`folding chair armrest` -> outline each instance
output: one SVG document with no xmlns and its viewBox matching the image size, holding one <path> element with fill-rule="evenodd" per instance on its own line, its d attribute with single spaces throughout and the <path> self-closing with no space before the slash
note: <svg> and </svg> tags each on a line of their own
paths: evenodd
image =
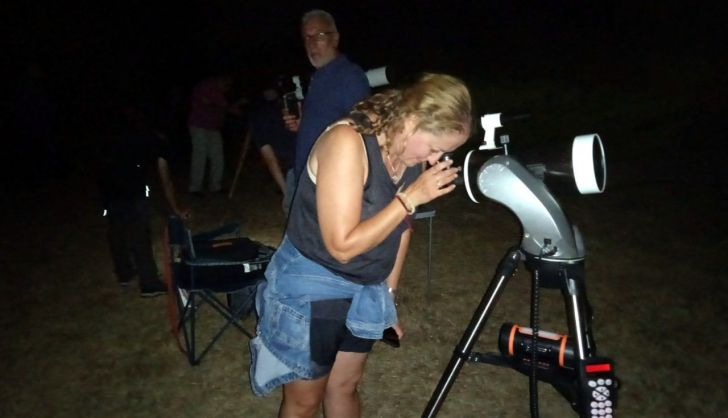
<svg viewBox="0 0 728 418">
<path fill-rule="evenodd" d="M 266 257 L 270 257 L 275 253 L 277 249 L 274 247 L 267 245 L 261 244 L 260 249 L 260 253 L 261 255 Z"/>
<path fill-rule="evenodd" d="M 232 222 L 217 228 L 213 230 L 200 233 L 196 234 L 192 237 L 193 242 L 209 241 L 225 236 L 240 236 L 240 226 L 239 222 Z"/>
</svg>

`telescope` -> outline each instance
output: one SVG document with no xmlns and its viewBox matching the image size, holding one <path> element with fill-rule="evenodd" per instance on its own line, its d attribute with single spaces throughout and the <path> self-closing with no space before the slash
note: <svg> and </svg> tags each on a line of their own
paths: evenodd
<svg viewBox="0 0 728 418">
<path fill-rule="evenodd" d="M 555 169 L 544 163 L 526 164 L 509 153 L 510 137 L 502 134 L 496 141 L 495 130 L 509 123 L 527 119 L 530 115 L 506 115 L 497 113 L 481 116 L 481 124 L 485 132 L 482 145 L 467 153 L 463 166 L 463 181 L 469 198 L 477 204 L 483 196 L 505 206 L 516 216 L 522 227 L 521 243 L 507 251 L 441 377 L 422 415 L 429 418 L 436 416 L 464 364 L 470 362 L 509 367 L 529 377 L 530 409 L 532 418 L 538 416 L 538 380 L 550 383 L 570 404 L 580 417 L 615 417 L 618 384 L 612 359 L 598 356 L 591 324 L 593 313 L 586 296 L 585 279 L 585 254 L 584 241 L 578 228 L 571 223 L 544 181 L 549 176 L 570 177 L 573 185 L 581 194 L 602 193 L 606 185 L 606 163 L 602 141 L 598 134 L 577 135 L 572 142 L 570 172 L 561 167 Z M 506 285 L 522 261 L 532 276 L 530 327 L 508 322 L 502 325 L 498 337 L 498 352 L 482 353 L 472 351 L 478 338 Z M 568 328 L 567 334 L 539 330 L 538 305 L 540 288 L 560 290 L 564 299 Z"/>
</svg>

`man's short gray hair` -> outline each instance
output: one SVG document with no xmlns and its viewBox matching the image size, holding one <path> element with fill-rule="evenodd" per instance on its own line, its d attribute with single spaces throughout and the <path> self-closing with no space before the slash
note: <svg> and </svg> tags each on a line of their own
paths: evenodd
<svg viewBox="0 0 728 418">
<path fill-rule="evenodd" d="M 338 32 L 335 21 L 334 17 L 328 12 L 320 9 L 316 9 L 308 11 L 304 14 L 301 21 L 303 26 L 310 20 L 316 18 L 320 19 L 324 21 L 331 26 L 333 31 Z"/>
</svg>

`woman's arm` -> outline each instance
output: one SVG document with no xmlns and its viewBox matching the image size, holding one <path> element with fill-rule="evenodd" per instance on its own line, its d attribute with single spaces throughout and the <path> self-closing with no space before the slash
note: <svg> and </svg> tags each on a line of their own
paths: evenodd
<svg viewBox="0 0 728 418">
<path fill-rule="evenodd" d="M 410 227 L 402 233 L 395 263 L 392 270 L 386 280 L 388 288 L 394 291 L 398 290 L 399 281 L 409 247 L 412 229 Z"/>
<path fill-rule="evenodd" d="M 389 291 L 396 305 L 397 294 L 401 272 L 403 268 L 409 246 L 412 230 L 413 229 L 409 228 L 402 233 L 398 251 L 394 266 L 386 280 Z M 398 338 L 403 338 L 404 332 L 399 322 L 393 326 Z"/>
<path fill-rule="evenodd" d="M 363 186 L 366 180 L 368 164 L 364 144 L 359 133 L 349 126 L 341 124 L 322 135 L 313 148 L 310 159 L 311 168 L 316 177 L 317 210 L 323 239 L 329 253 L 340 262 L 345 263 L 354 257 L 367 251 L 379 244 L 400 224 L 406 215 L 406 210 L 395 198 L 378 213 L 365 221 L 360 220 L 363 195 Z"/>
<path fill-rule="evenodd" d="M 264 144 L 259 150 L 260 153 L 267 167 L 269 172 L 278 186 L 282 194 L 285 194 L 286 190 L 285 180 L 285 176 L 281 168 L 277 157 L 273 148 L 270 144 Z"/>
</svg>

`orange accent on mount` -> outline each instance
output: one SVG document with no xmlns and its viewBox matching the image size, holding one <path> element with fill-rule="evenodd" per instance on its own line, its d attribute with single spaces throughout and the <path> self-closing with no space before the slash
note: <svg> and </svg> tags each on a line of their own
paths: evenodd
<svg viewBox="0 0 728 418">
<path fill-rule="evenodd" d="M 509 355 L 513 356 L 514 354 L 514 344 L 515 334 L 518 329 L 518 325 L 514 324 L 512 327 L 509 338 Z"/>
<path fill-rule="evenodd" d="M 561 340 L 559 356 L 559 365 L 564 368 L 565 349 L 567 340 L 567 336 L 563 335 Z"/>
</svg>

